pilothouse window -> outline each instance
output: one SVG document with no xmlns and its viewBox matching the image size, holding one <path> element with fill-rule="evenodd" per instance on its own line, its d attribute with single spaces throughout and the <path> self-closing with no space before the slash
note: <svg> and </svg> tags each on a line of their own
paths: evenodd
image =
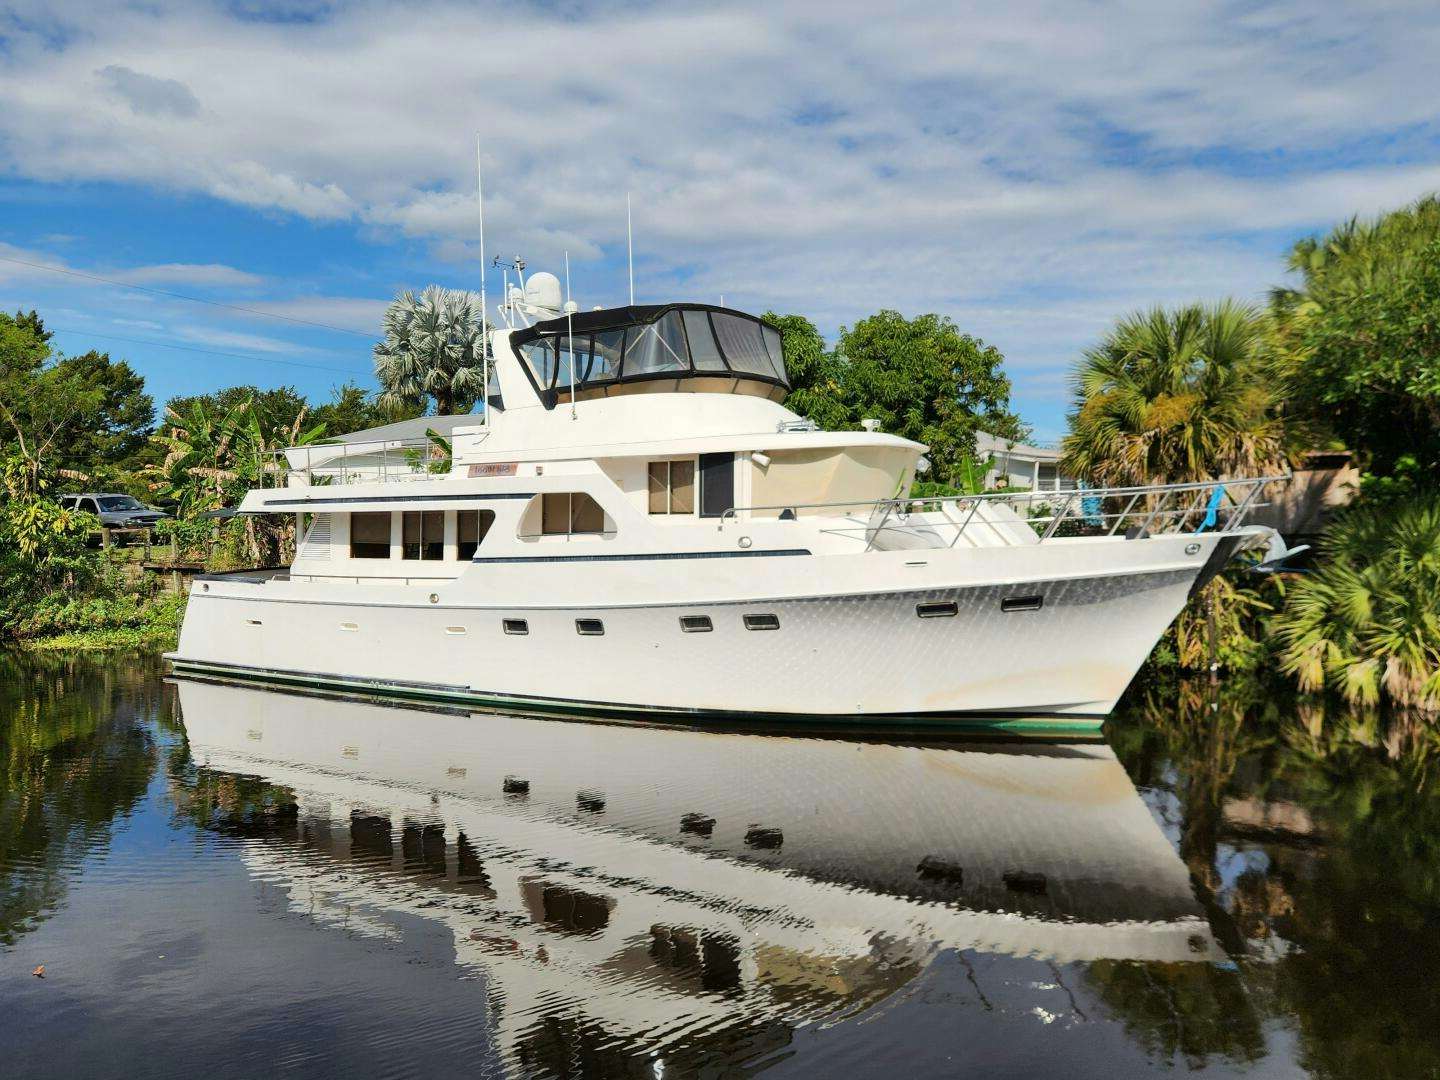
<svg viewBox="0 0 1440 1080">
<path fill-rule="evenodd" d="M 623 382 L 720 376 L 769 383 L 783 390 L 786 380 L 780 333 L 755 317 L 701 305 L 669 305 L 579 313 L 542 322 L 517 334 L 513 345 L 527 372 L 550 406 L 574 383 L 576 391 L 592 390 Z"/>
</svg>

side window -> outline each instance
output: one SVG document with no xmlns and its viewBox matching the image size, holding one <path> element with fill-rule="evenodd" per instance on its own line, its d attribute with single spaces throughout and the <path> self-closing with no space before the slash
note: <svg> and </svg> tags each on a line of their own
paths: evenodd
<svg viewBox="0 0 1440 1080">
<path fill-rule="evenodd" d="M 547 493 L 542 496 L 542 533 L 549 535 L 562 535 L 592 533 L 602 533 L 604 529 L 604 513 L 598 503 L 588 494 L 579 492 L 571 493 L 562 492 L 558 493 Z"/>
<path fill-rule="evenodd" d="M 495 519 L 495 512 L 487 510 L 462 510 L 457 513 L 457 557 L 461 560 L 468 560 L 473 558 L 479 546 L 483 542 Z"/>
<path fill-rule="evenodd" d="M 402 516 L 402 558 L 409 560 L 443 560 L 444 511 L 424 511 L 419 512 L 405 512 Z"/>
<path fill-rule="evenodd" d="M 693 514 L 695 509 L 695 462 L 691 460 L 650 462 L 649 467 L 649 513 L 654 514 Z"/>
<path fill-rule="evenodd" d="M 86 498 L 80 501 L 79 510 L 99 516 L 99 509 L 95 499 Z"/>
<path fill-rule="evenodd" d="M 391 516 L 389 512 L 364 512 L 351 515 L 350 530 L 350 557 L 357 559 L 388 559 L 390 554 Z"/>
</svg>

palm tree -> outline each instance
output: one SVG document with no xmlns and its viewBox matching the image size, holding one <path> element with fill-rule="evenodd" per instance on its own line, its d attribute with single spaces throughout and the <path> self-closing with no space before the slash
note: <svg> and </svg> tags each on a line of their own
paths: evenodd
<svg viewBox="0 0 1440 1080">
<path fill-rule="evenodd" d="M 1279 465 L 1284 459 L 1284 433 L 1267 373 L 1268 321 L 1259 310 L 1230 300 L 1213 305 L 1191 304 L 1171 311 L 1160 307 L 1123 318 L 1099 344 L 1086 351 L 1073 377 L 1074 405 L 1061 468 L 1089 482 L 1110 485 L 1195 481 L 1219 476 L 1260 473 Z"/>
<path fill-rule="evenodd" d="M 381 406 L 425 405 L 427 398 L 433 398 L 438 415 L 468 410 L 483 392 L 479 298 L 465 292 L 448 290 L 433 285 L 426 288 L 418 299 L 409 291 L 402 292 L 388 307 L 383 320 L 384 340 L 376 344 L 373 351 L 377 376 L 382 386 Z"/>
<path fill-rule="evenodd" d="M 1404 503 L 1368 500 L 1351 509 L 1327 529 L 1320 546 L 1325 557 L 1317 573 L 1301 578 L 1292 588 L 1285 609 L 1276 622 L 1283 670 L 1296 676 L 1302 690 L 1337 689 L 1346 700 L 1367 706 L 1384 701 L 1430 713 L 1440 712 L 1440 494 L 1416 495 Z"/>
</svg>

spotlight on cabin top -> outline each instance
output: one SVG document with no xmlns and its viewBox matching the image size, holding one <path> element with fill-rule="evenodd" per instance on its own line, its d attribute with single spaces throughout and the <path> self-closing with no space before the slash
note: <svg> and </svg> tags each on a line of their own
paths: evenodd
<svg viewBox="0 0 1440 1080">
<path fill-rule="evenodd" d="M 864 418 L 861 422 L 862 428 L 867 432 L 877 432 L 881 426 L 881 420 L 874 418 Z"/>
<path fill-rule="evenodd" d="M 754 451 L 751 456 L 753 462 L 762 469 L 768 469 L 771 462 L 770 456 L 762 452 Z"/>
</svg>

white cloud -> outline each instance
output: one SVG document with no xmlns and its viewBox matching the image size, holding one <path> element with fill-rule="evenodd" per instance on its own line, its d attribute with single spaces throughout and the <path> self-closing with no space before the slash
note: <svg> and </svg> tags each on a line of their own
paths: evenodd
<svg viewBox="0 0 1440 1080">
<path fill-rule="evenodd" d="M 883 306 L 948 312 L 1001 347 L 1026 380 L 1054 374 L 1118 312 L 1149 303 L 1228 293 L 1256 299 L 1280 275 L 1287 238 L 1337 219 L 1404 202 L 1440 184 L 1436 105 L 1440 98 L 1440 15 L 1430 4 L 1204 3 L 1168 6 L 1132 0 L 1082 6 L 1060 0 L 1006 5 L 865 4 L 497 5 L 302 4 L 267 22 L 264 4 L 234 10 L 161 0 L 141 8 L 105 0 L 25 0 L 0 62 L 0 132 L 9 174 L 43 181 L 114 180 L 211 195 L 249 207 L 321 222 L 348 221 L 371 237 L 419 239 L 441 258 L 474 260 L 473 132 L 484 140 L 491 247 L 551 267 L 566 249 L 599 301 L 623 300 L 623 283 L 588 279 L 584 264 L 624 250 L 624 192 L 634 191 L 642 295 L 719 296 L 750 306 L 806 311 L 831 327 Z M 369 330 L 372 307 L 317 319 Z M 41 38 L 23 26 L 61 27 Z"/>
</svg>

